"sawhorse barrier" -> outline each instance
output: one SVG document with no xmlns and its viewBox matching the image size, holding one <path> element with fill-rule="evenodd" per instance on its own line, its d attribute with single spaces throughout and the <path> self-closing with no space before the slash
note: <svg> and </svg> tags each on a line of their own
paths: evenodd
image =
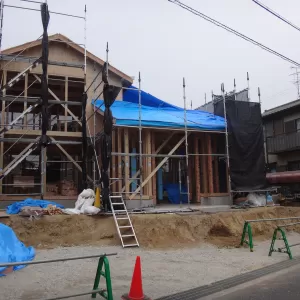
<svg viewBox="0 0 300 300">
<path fill-rule="evenodd" d="M 252 232 L 251 223 L 264 222 L 274 221 L 293 220 L 299 220 L 300 218 L 300 217 L 289 217 L 285 218 L 280 218 L 264 219 L 250 220 L 246 220 L 244 223 L 243 231 L 240 244 L 242 246 L 245 244 L 249 245 L 250 251 L 251 252 L 253 252 L 254 251 L 253 236 Z M 248 235 L 248 241 L 246 238 Z"/>
<path fill-rule="evenodd" d="M 292 247 L 299 245 L 300 245 L 300 243 L 289 245 L 284 228 L 290 226 L 299 225 L 300 223 L 300 222 L 296 222 L 298 223 L 292 223 L 284 225 L 277 226 L 277 227 L 274 231 L 271 243 L 269 252 L 269 256 L 271 256 L 273 252 L 286 253 L 287 253 L 290 259 L 292 259 L 293 258 L 291 250 L 291 246 Z M 275 248 L 275 244 L 276 240 L 283 240 L 285 247 L 281 247 L 277 248 L 277 251 Z M 281 234 L 281 237 L 277 237 L 278 232 L 279 233 Z"/>
<path fill-rule="evenodd" d="M 111 253 L 107 254 L 102 254 L 86 256 L 76 257 L 57 259 L 48 260 L 32 261 L 28 261 L 12 263 L 0 263 L 0 267 L 8 267 L 22 265 L 29 265 L 50 263 L 66 261 L 87 259 L 94 258 L 99 258 L 97 270 L 94 283 L 93 290 L 85 292 L 70 295 L 62 296 L 57 296 L 53 298 L 47 298 L 47 300 L 54 300 L 72 298 L 87 295 L 92 295 L 92 298 L 96 298 L 98 293 L 101 297 L 108 300 L 113 300 L 112 286 L 111 282 L 109 262 L 107 257 L 110 256 L 117 255 L 117 253 Z M 100 289 L 99 286 L 101 277 L 104 277 L 106 282 L 106 289 Z"/>
</svg>

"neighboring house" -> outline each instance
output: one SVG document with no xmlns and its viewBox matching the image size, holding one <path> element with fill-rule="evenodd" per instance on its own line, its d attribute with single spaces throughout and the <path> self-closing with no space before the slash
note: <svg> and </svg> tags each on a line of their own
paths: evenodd
<svg viewBox="0 0 300 300">
<path fill-rule="evenodd" d="M 264 125 L 266 157 L 269 172 L 278 172 L 295 171 L 300 170 L 300 99 L 265 111 L 262 116 Z"/>
</svg>

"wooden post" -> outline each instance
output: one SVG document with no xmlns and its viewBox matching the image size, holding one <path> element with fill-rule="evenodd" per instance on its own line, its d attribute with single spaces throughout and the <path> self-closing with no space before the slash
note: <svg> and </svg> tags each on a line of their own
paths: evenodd
<svg viewBox="0 0 300 300">
<path fill-rule="evenodd" d="M 47 184 L 46 186 L 47 180 L 46 172 L 47 160 L 47 148 L 45 147 L 43 147 L 41 152 L 40 155 L 42 155 L 43 159 L 41 166 L 42 170 L 42 174 L 41 183 L 43 185 L 41 190 L 42 192 L 42 196 L 45 197 L 47 189 Z"/>
<path fill-rule="evenodd" d="M 196 189 L 196 202 L 199 203 L 201 202 L 201 191 L 200 172 L 200 157 L 197 155 L 194 157 L 195 171 L 195 179 L 196 185 L 195 183 Z M 194 139 L 194 154 L 200 154 L 199 153 L 199 139 L 197 135 L 196 135 Z"/>
<path fill-rule="evenodd" d="M 218 156 L 214 156 L 213 162 L 214 168 L 214 179 L 215 179 L 214 183 L 215 193 L 219 193 L 219 158 Z M 217 154 L 217 145 L 218 137 L 215 133 L 214 135 L 213 141 L 213 153 L 216 154 Z"/>
<path fill-rule="evenodd" d="M 147 158 L 146 156 L 142 156 L 142 160 L 143 164 L 142 165 L 143 167 L 142 172 L 143 170 L 142 177 L 143 179 L 147 177 L 149 173 L 148 170 Z M 148 130 L 146 129 L 142 132 L 146 133 L 142 135 L 142 154 L 146 154 L 147 152 L 147 146 L 146 139 Z M 143 187 L 142 192 L 143 190 L 143 195 L 149 195 L 148 188 L 148 184 L 147 184 Z"/>
<path fill-rule="evenodd" d="M 177 132 L 173 132 L 172 134 L 168 136 L 168 137 L 156 150 L 154 154 L 159 154 L 159 153 L 170 141 L 176 133 Z M 137 178 L 139 176 L 140 172 L 140 170 L 138 170 L 134 176 L 133 177 L 133 178 Z M 121 191 L 122 192 L 126 191 L 125 190 L 125 186 L 124 185 Z M 118 152 L 122 152 L 121 149 L 118 149 Z M 131 182 L 129 183 L 132 183 L 134 179 L 133 179 L 129 181 Z"/>
<path fill-rule="evenodd" d="M 129 169 L 129 155 L 125 156 L 125 187 L 126 197 L 127 199 L 130 191 L 130 185 L 129 180 L 130 176 Z M 125 154 L 129 154 L 129 141 L 128 128 L 124 128 L 124 150 Z"/>
<path fill-rule="evenodd" d="M 206 134 L 207 140 L 207 152 L 209 155 L 207 156 L 208 170 L 208 182 L 209 192 L 210 194 L 214 193 L 213 176 L 212 155 L 211 157 L 212 151 L 212 147 L 211 134 L 209 133 Z"/>
<path fill-rule="evenodd" d="M 113 155 L 111 161 L 112 162 L 111 165 L 112 173 L 111 171 L 112 176 L 110 177 L 115 178 L 117 177 L 116 172 L 116 157 L 117 156 Z M 115 152 L 116 146 L 116 134 L 115 129 L 112 133 L 112 152 Z M 112 182 L 111 188 L 112 192 L 116 193 L 116 188 L 117 184 L 115 183 L 117 183 L 115 179 L 113 179 Z"/>
<path fill-rule="evenodd" d="M 156 172 L 155 175 L 153 177 L 152 181 L 153 199 L 153 204 L 157 204 L 157 183 Z M 155 132 L 152 132 L 152 136 L 151 151 L 152 154 L 155 154 L 156 145 L 155 144 Z M 152 157 L 152 168 L 154 169 L 156 166 L 156 158 L 154 157 Z"/>
<path fill-rule="evenodd" d="M 194 199 L 194 188 L 195 176 L 193 176 L 193 170 L 195 166 L 193 166 L 192 162 L 194 157 L 190 156 L 188 158 L 188 170 L 187 170 L 189 177 L 189 194 L 188 196 L 191 203 Z M 190 139 L 189 144 L 189 148 L 192 149 L 193 147 L 193 143 L 195 143 L 194 137 L 194 133 Z M 189 150 L 190 153 L 194 153 L 191 151 Z"/>
<path fill-rule="evenodd" d="M 123 182 L 122 175 L 122 156 L 120 155 L 118 155 L 117 160 L 118 167 L 117 174 L 118 174 L 117 177 L 119 178 L 118 181 L 118 191 L 121 193 L 125 191 L 125 187 L 124 190 L 124 191 L 122 189 Z M 118 153 L 121 153 L 122 151 L 122 130 L 123 129 L 119 128 L 117 130 L 117 141 Z"/>
<path fill-rule="evenodd" d="M 203 191 L 205 195 L 208 191 L 208 182 L 207 165 L 207 161 L 206 156 L 201 156 L 201 160 L 203 180 Z M 201 136 L 201 154 L 206 154 L 206 146 L 205 148 L 206 141 L 206 137 L 204 132 Z"/>
<path fill-rule="evenodd" d="M 147 154 L 151 154 L 151 132 L 149 128 L 146 132 L 146 152 Z M 147 177 L 152 171 L 151 164 L 152 160 L 151 156 L 147 156 L 149 157 L 146 157 L 146 162 L 147 166 L 146 171 L 147 169 Z M 152 180 L 149 180 L 148 185 L 148 194 L 150 198 L 152 197 L 153 193 Z"/>
<path fill-rule="evenodd" d="M 1 121 L 1 127 L 4 128 L 6 123 L 5 107 L 6 103 L 4 99 L 2 102 Z M 0 167 L 2 171 L 4 167 L 4 142 L 1 142 L 0 145 Z M 3 72 L 3 87 L 7 82 L 7 72 L 5 69 Z M 0 182 L 0 193 L 4 192 L 3 191 L 3 188 L 2 184 L 3 182 L 3 178 Z M 4 90 L 3 93 L 3 97 L 7 96 L 6 95 L 6 90 Z M 3 137 L 4 137 L 4 133 L 0 136 Z"/>
<path fill-rule="evenodd" d="M 24 93 L 24 112 L 27 108 L 27 104 L 28 90 L 28 74 L 27 72 L 25 76 Z M 27 130 L 27 114 L 25 114 L 23 122 L 24 126 L 22 128 Z"/>
<path fill-rule="evenodd" d="M 66 105 L 64 110 L 65 112 L 65 118 L 64 127 L 64 131 L 67 132 L 67 128 L 68 124 L 67 119 L 68 115 L 67 110 L 68 106 Z M 68 78 L 66 75 L 65 80 L 65 101 L 68 101 Z"/>
</svg>

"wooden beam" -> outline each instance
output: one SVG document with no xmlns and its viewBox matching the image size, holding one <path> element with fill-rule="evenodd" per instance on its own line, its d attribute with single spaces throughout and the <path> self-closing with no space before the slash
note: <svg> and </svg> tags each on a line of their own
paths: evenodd
<svg viewBox="0 0 300 300">
<path fill-rule="evenodd" d="M 68 101 L 68 78 L 66 75 L 65 80 L 65 101 Z M 65 112 L 65 118 L 64 127 L 64 131 L 67 132 L 67 124 L 68 126 L 67 117 L 68 115 L 67 110 L 68 106 L 66 105 L 64 110 Z"/>
<path fill-rule="evenodd" d="M 207 151 L 208 157 L 207 155 L 208 171 L 208 181 L 209 193 L 214 193 L 213 175 L 212 157 L 212 145 L 211 134 L 209 133 L 206 134 L 207 144 Z"/>
<path fill-rule="evenodd" d="M 172 138 L 176 133 L 177 132 L 172 132 L 172 134 L 168 136 L 168 137 L 157 149 L 154 154 L 158 154 L 165 146 L 166 145 L 169 143 Z M 135 180 L 132 180 L 138 177 L 140 173 L 140 170 L 138 170 L 134 176 L 132 177 L 133 179 L 129 182 L 131 183 Z M 125 190 L 125 186 L 124 186 L 121 191 L 122 192 L 126 191 Z M 119 148 L 118 151 L 120 153 L 122 152 Z"/>
<path fill-rule="evenodd" d="M 56 143 L 55 143 L 56 145 L 63 153 L 69 160 L 71 162 L 72 162 L 79 171 L 82 172 L 82 168 L 81 167 L 68 153 L 60 144 Z M 92 183 L 93 181 L 93 180 L 88 174 L 87 177 Z M 52 137 L 50 135 L 50 139 L 54 142 L 56 142 L 56 140 Z"/>
<path fill-rule="evenodd" d="M 130 176 L 129 169 L 129 156 L 125 156 L 125 187 L 126 199 L 128 194 L 129 196 L 130 189 L 130 185 L 129 180 Z M 128 128 L 124 128 L 124 150 L 125 154 L 129 154 L 129 141 Z"/>
<path fill-rule="evenodd" d="M 164 158 L 163 159 L 141 184 L 129 198 L 130 200 L 134 198 L 136 194 L 140 191 L 140 188 L 145 186 L 148 182 L 154 175 L 165 163 L 169 158 L 168 156 Z M 185 139 L 185 136 L 183 136 L 180 140 L 172 149 L 167 155 L 172 155 L 179 147 Z M 189 135 L 191 133 L 188 133 L 188 137 Z"/>
<path fill-rule="evenodd" d="M 74 115 L 67 107 L 67 105 L 59 103 L 60 105 L 66 109 L 69 114 L 73 117 L 76 122 L 82 126 L 82 124 L 77 117 L 77 116 Z M 56 101 L 60 101 L 60 100 L 50 88 L 48 88 L 48 92 L 53 96 Z M 41 82 L 41 79 L 35 74 L 33 74 L 36 79 L 40 82 Z"/>
<path fill-rule="evenodd" d="M 156 204 L 157 202 L 157 185 L 156 180 L 157 180 L 156 176 L 156 172 L 152 179 L 152 183 L 153 199 L 153 204 Z M 155 132 L 152 132 L 151 152 L 153 155 L 156 151 L 154 150 L 156 149 L 155 136 Z M 154 157 L 152 157 L 152 161 L 151 163 L 153 170 L 156 166 L 156 158 Z"/>
</svg>

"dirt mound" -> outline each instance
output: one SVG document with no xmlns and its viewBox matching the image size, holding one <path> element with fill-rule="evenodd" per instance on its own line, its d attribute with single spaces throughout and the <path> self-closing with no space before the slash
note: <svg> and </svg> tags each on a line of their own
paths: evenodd
<svg viewBox="0 0 300 300">
<path fill-rule="evenodd" d="M 209 229 L 208 236 L 226 237 L 232 236 L 232 234 L 227 226 L 223 224 L 214 224 L 210 230 Z"/>
<path fill-rule="evenodd" d="M 300 208 L 288 207 L 274 207 L 272 208 L 258 208 L 246 210 L 212 214 L 192 215 L 165 214 L 147 215 L 136 215 L 132 216 L 132 221 L 141 246 L 147 248 L 175 248 L 193 246 L 203 243 L 210 243 L 222 247 L 235 247 L 239 245 L 243 227 L 244 220 L 300 216 Z M 46 216 L 38 220 L 31 221 L 26 218 L 14 216 L 2 221 L 13 228 L 19 238 L 27 245 L 32 245 L 38 248 L 53 248 L 59 246 L 90 245 L 120 245 L 113 219 L 112 217 L 54 215 L 56 216 Z M 254 241 L 269 239 L 272 235 L 273 231 L 276 226 L 277 222 L 264 222 L 252 224 L 252 228 L 254 237 Z M 300 232 L 300 226 L 294 226 L 294 228 L 289 227 L 289 230 Z M 293 221 L 286 221 L 285 223 L 290 223 Z M 282 221 L 277 224 L 284 224 Z"/>
</svg>

